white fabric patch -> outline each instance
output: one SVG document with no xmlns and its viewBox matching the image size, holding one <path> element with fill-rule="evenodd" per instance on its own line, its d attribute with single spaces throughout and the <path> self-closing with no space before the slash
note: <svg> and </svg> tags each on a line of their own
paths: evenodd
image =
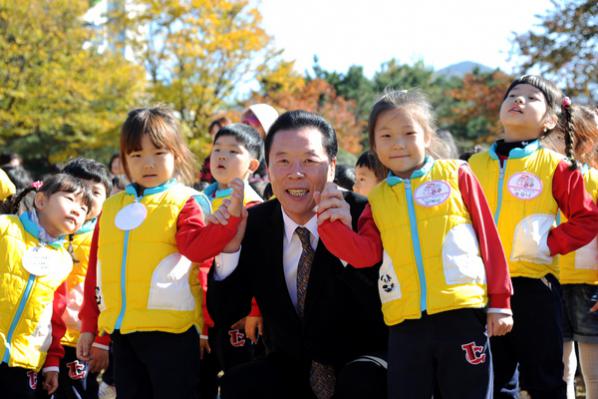
<svg viewBox="0 0 598 399">
<path fill-rule="evenodd" d="M 555 222 L 555 216 L 548 214 L 535 214 L 525 218 L 519 222 L 515 229 L 512 246 L 511 261 L 524 261 L 541 264 L 552 264 L 553 259 L 550 255 L 550 251 L 547 244 L 547 238 L 549 233 Z"/>
<path fill-rule="evenodd" d="M 598 237 L 595 237 L 591 242 L 584 246 L 578 249 L 575 253 L 575 269 L 594 270 L 598 270 Z"/>
<path fill-rule="evenodd" d="M 474 230 L 472 224 L 459 224 L 451 229 L 445 236 L 442 249 L 442 255 L 443 269 L 447 285 L 468 284 L 484 284 L 486 280 L 485 268 L 482 258 L 480 257 L 479 244 Z"/>
<path fill-rule="evenodd" d="M 58 273 L 57 276 L 64 276 L 65 279 L 72 269 L 72 259 L 61 252 L 55 250 L 43 245 L 28 249 L 23 256 L 22 261 L 23 266 L 30 274 L 37 276 L 45 276 L 51 272 L 54 273 Z"/>
<path fill-rule="evenodd" d="M 105 303 L 103 299 L 102 288 L 102 281 L 101 264 L 99 259 L 97 260 L 96 269 L 96 280 L 95 295 L 97 304 L 100 311 L 105 311 L 106 307 Z"/>
<path fill-rule="evenodd" d="M 147 217 L 147 209 L 143 204 L 138 202 L 133 203 L 128 205 L 121 209 L 117 214 L 114 221 L 117 228 L 124 231 L 128 231 L 133 230 L 140 226 Z"/>
<path fill-rule="evenodd" d="M 378 286 L 380 298 L 382 303 L 386 303 L 395 300 L 400 299 L 402 295 L 399 282 L 395 272 L 392 260 L 386 251 L 383 252 L 383 262 L 379 270 L 379 275 Z"/>
<path fill-rule="evenodd" d="M 510 193 L 517 198 L 524 200 L 530 200 L 535 198 L 541 194 L 543 186 L 541 179 L 532 173 L 526 172 L 521 172 L 513 175 L 509 180 L 507 186 Z"/>
<path fill-rule="evenodd" d="M 148 302 L 148 309 L 176 310 L 177 311 L 190 311 L 195 309 L 196 303 L 189 284 L 189 275 L 192 265 L 191 261 L 179 253 L 172 253 L 162 260 L 155 269 L 153 273 L 152 278 Z"/>
<path fill-rule="evenodd" d="M 41 352 L 46 352 L 50 346 L 52 338 L 52 331 L 51 320 L 53 312 L 53 302 L 48 303 L 40 315 L 38 324 L 33 332 L 29 341 L 32 346 Z"/>
<path fill-rule="evenodd" d="M 445 181 L 435 180 L 423 184 L 416 189 L 414 195 L 415 201 L 420 205 L 426 207 L 431 207 L 439 205 L 446 201 L 449 197 L 451 192 L 451 188 Z"/>
</svg>

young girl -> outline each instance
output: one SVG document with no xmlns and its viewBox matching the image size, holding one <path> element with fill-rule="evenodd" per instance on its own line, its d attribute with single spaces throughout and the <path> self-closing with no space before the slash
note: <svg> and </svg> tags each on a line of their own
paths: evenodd
<svg viewBox="0 0 598 399">
<path fill-rule="evenodd" d="M 71 271 L 73 262 L 70 254 L 63 246 L 65 235 L 73 233 L 81 227 L 90 207 L 90 195 L 81 181 L 69 175 L 57 174 L 35 184 L 10 200 L 2 204 L 2 213 L 11 213 L 0 217 L 0 272 L 2 276 L 0 286 L 0 386 L 5 397 L 34 398 L 37 384 L 37 374 L 44 365 L 44 387 L 51 395 L 58 387 L 58 364 L 64 352 L 60 344 L 65 328 L 60 316 L 64 307 L 64 290 L 63 283 Z M 24 201 L 30 199 L 31 207 L 18 215 Z"/>
<path fill-rule="evenodd" d="M 598 295 L 598 242 L 596 236 L 590 243 L 574 252 L 558 257 L 559 279 L 562 286 L 564 309 L 563 335 L 564 339 L 563 352 L 563 360 L 565 368 L 564 377 L 567 384 L 567 399 L 575 399 L 575 391 L 574 382 L 577 365 L 574 343 L 577 341 L 581 367 L 586 389 L 586 397 L 591 398 L 598 396 L 598 368 L 596 364 L 598 357 Z M 586 189 L 594 201 L 598 200 L 598 158 L 596 150 L 598 143 L 598 114 L 590 108 L 571 104 L 569 99 L 565 97 L 562 104 L 562 112 L 557 129 L 562 135 L 553 135 L 559 140 L 546 140 L 545 144 L 564 154 L 563 138 L 569 136 L 574 144 L 573 153 L 574 159 L 582 162 L 581 169 Z M 562 214 L 561 218 L 564 222 L 566 218 Z"/>
<path fill-rule="evenodd" d="M 512 82 L 505 95 L 500 111 L 500 120 L 504 128 L 504 139 L 496 141 L 489 150 L 473 155 L 469 161 L 485 192 L 507 256 L 514 289 L 512 302 L 515 324 L 512 334 L 491 339 L 494 358 L 495 394 L 515 397 L 516 392 L 507 393 L 507 385 L 513 382 L 518 364 L 521 386 L 533 397 L 565 398 L 566 393 L 563 379 L 562 344 L 562 315 L 560 286 L 557 280 L 558 270 L 555 255 L 568 253 L 586 244 L 594 238 L 598 230 L 598 211 L 589 194 L 585 191 L 581 172 L 561 155 L 541 147 L 538 138 L 544 135 L 550 135 L 557 124 L 560 109 L 561 93 L 552 83 L 537 76 L 526 75 Z M 562 210 L 568 221 L 554 228 L 558 209 Z M 567 153 L 571 153 L 572 140 L 566 135 Z"/>
<path fill-rule="evenodd" d="M 80 314 L 82 330 L 77 349 L 78 358 L 89 362 L 90 347 L 96 334 L 110 334 L 113 342 L 116 388 L 119 398 L 194 398 L 198 395 L 199 333 L 202 324 L 200 290 L 195 262 L 199 263 L 219 253 L 235 234 L 242 205 L 243 185 L 235 186 L 230 206 L 234 209 L 229 224 L 205 226 L 197 192 L 176 181 L 191 183 L 194 175 L 193 156 L 182 140 L 178 124 L 171 110 L 157 107 L 131 111 L 121 130 L 121 157 L 126 174 L 131 183 L 121 192 L 109 198 L 96 225 L 90 256 L 90 264 L 85 284 L 84 302 Z"/>
<path fill-rule="evenodd" d="M 369 118 L 369 134 L 371 146 L 380 162 L 390 171 L 389 176 L 369 193 L 369 206 L 361 216 L 359 234 L 350 231 L 350 216 L 339 203 L 340 197 L 329 186 L 321 196 L 319 204 L 320 237 L 332 253 L 355 267 L 367 267 L 383 260 L 380 270 L 379 289 L 385 322 L 390 326 L 388 382 L 389 398 L 430 398 L 436 385 L 443 398 L 487 398 L 491 381 L 490 354 L 486 332 L 487 323 L 489 335 L 503 335 L 513 326 L 509 308 L 511 288 L 504 254 L 485 199 L 475 177 L 464 162 L 453 160 L 435 160 L 428 153 L 433 150 L 435 128 L 430 106 L 422 95 L 415 91 L 388 92 L 375 104 Z"/>
</svg>

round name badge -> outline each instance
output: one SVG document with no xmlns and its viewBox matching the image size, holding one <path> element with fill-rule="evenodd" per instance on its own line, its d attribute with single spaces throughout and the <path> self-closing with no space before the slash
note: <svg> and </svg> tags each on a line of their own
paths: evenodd
<svg viewBox="0 0 598 399">
<path fill-rule="evenodd" d="M 59 260 L 55 250 L 54 251 L 45 246 L 39 246 L 28 249 L 25 253 L 22 259 L 22 265 L 28 272 L 36 276 L 45 276 L 52 270 L 56 268 L 56 264 Z"/>
<path fill-rule="evenodd" d="M 539 177 L 529 172 L 521 172 L 513 175 L 509 180 L 507 185 L 510 193 L 517 198 L 524 200 L 530 200 L 536 198 L 542 192 L 543 184 Z"/>
<path fill-rule="evenodd" d="M 120 210 L 117 214 L 115 218 L 115 224 L 117 228 L 124 231 L 128 231 L 133 230 L 140 226 L 147 217 L 147 209 L 142 203 L 136 202 L 126 206 Z"/>
<path fill-rule="evenodd" d="M 414 197 L 416 202 L 420 205 L 426 207 L 431 207 L 439 205 L 445 202 L 449 198 L 451 191 L 450 185 L 443 181 L 435 180 L 423 184 L 415 190 Z"/>
</svg>

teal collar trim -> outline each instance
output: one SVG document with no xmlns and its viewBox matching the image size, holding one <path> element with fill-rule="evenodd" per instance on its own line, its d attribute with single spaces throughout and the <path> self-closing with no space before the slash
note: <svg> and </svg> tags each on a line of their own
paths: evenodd
<svg viewBox="0 0 598 399">
<path fill-rule="evenodd" d="M 528 143 L 529 144 L 522 148 L 515 148 L 510 150 L 508 158 L 511 159 L 518 159 L 523 158 L 530 155 L 536 151 L 540 148 L 540 141 L 536 139 Z M 489 154 L 492 159 L 496 160 L 500 159 L 496 152 L 496 143 L 493 143 L 489 150 Z"/>
<path fill-rule="evenodd" d="M 204 190 L 204 194 L 210 199 L 210 201 L 215 198 L 229 198 L 232 194 L 234 189 L 230 188 L 222 189 L 218 190 L 218 183 L 216 182 L 211 184 Z"/>
<path fill-rule="evenodd" d="M 29 210 L 20 214 L 19 218 L 25 230 L 39 241 L 44 242 L 41 238 L 40 237 L 40 226 L 32 220 Z M 54 240 L 50 242 L 45 242 L 45 243 L 55 248 L 60 248 L 64 243 L 64 236 L 60 236 Z"/>
<path fill-rule="evenodd" d="M 417 169 L 413 171 L 409 179 L 416 179 L 421 177 L 427 174 L 432 168 L 434 164 L 434 159 L 431 157 L 426 155 L 424 162 L 421 168 Z M 399 183 L 401 183 L 407 180 L 394 175 L 391 171 L 389 173 L 386 179 L 387 184 L 391 187 Z"/>
<path fill-rule="evenodd" d="M 88 221 L 84 223 L 82 227 L 75 233 L 75 235 L 88 233 L 94 230 L 97 221 L 97 217 L 93 219 Z"/>
<path fill-rule="evenodd" d="M 138 197 L 140 198 L 149 195 L 160 193 L 170 188 L 178 182 L 173 178 L 160 185 L 155 187 L 148 188 L 144 188 L 142 195 Z M 125 192 L 128 194 L 133 195 L 138 198 L 137 192 L 133 183 L 126 185 Z"/>
</svg>

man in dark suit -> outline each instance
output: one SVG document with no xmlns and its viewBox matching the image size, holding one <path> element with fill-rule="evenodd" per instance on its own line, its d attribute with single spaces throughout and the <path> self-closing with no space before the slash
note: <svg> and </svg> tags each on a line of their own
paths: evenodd
<svg viewBox="0 0 598 399">
<path fill-rule="evenodd" d="M 377 287 L 378 267 L 357 270 L 331 254 L 319 240 L 314 193 L 321 192 L 334 178 L 337 148 L 336 134 L 329 123 L 318 115 L 302 111 L 292 111 L 281 115 L 270 129 L 265 142 L 266 161 L 275 199 L 249 209 L 247 218 L 240 225 L 238 234 L 217 258 L 210 274 L 208 294 L 208 309 L 217 323 L 230 326 L 249 312 L 252 297 L 256 298 L 264 320 L 265 334 L 268 338 L 269 352 L 266 357 L 238 367 L 227 372 L 222 382 L 222 398 L 314 398 L 386 398 L 386 363 L 387 329 L 383 323 Z M 367 200 L 348 191 L 344 196 L 350 207 L 353 229 Z M 213 222 L 225 223 L 227 211 L 223 208 L 212 217 Z"/>
</svg>

